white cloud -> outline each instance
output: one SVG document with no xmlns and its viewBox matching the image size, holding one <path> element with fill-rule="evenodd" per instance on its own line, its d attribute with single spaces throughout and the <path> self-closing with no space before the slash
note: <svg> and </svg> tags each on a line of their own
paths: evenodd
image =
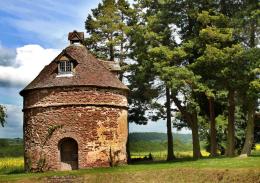
<svg viewBox="0 0 260 183">
<path fill-rule="evenodd" d="M 49 64 L 60 52 L 62 50 L 54 49 L 46 49 L 38 45 L 24 45 L 24 46 L 17 48 L 15 54 L 11 56 L 7 57 L 6 55 L 11 55 L 9 49 L 2 48 L 2 50 L 0 46 L 0 88 L 1 100 L 4 106 L 6 106 L 8 118 L 7 119 L 7 125 L 3 128 L 0 127 L 0 138 L 11 138 L 22 137 L 22 125 L 23 121 L 22 104 L 21 98 L 18 93 L 19 89 L 24 87 L 35 78 L 45 65 Z M 19 105 L 13 105 L 9 103 L 14 103 Z M 11 88 L 5 86 L 12 86 Z M 7 58 L 4 60 L 1 58 Z M 13 88 L 13 90 L 9 90 Z"/>
<path fill-rule="evenodd" d="M 7 66 L 3 65 L 0 65 L 0 85 L 15 86 L 24 86 L 26 85 L 36 77 L 43 68 L 44 66 L 48 64 L 59 54 L 60 50 L 56 49 L 46 49 L 38 45 L 25 45 L 25 46 L 17 48 L 16 51 L 16 56 L 14 61 L 12 65 Z"/>
</svg>

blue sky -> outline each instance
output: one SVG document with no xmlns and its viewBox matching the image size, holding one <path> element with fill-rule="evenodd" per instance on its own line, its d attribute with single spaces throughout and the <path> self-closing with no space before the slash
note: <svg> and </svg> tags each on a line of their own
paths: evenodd
<svg viewBox="0 0 260 183">
<path fill-rule="evenodd" d="M 40 71 L 48 63 L 68 44 L 67 37 L 68 32 L 76 30 L 85 32 L 84 25 L 85 19 L 92 9 L 96 7 L 101 0 L 41 0 L 9 0 L 5 1 L 0 1 L 0 86 L 0 103 L 6 106 L 8 115 L 6 128 L 0 128 L 0 138 L 14 137 L 22 137 L 22 98 L 18 92 L 27 85 Z M 166 126 L 163 120 L 158 122 L 151 122 L 146 126 L 142 126 L 131 124 L 130 131 L 149 131 L 166 132 Z"/>
<path fill-rule="evenodd" d="M 0 15 L 1 39 L 1 43 L 7 47 L 14 48 L 28 44 L 38 44 L 44 47 L 60 47 L 65 45 L 67 33 L 73 29 L 84 30 L 84 21 L 91 8 L 95 8 L 99 2 L 98 0 L 93 0 L 89 1 L 83 0 L 14 0 L 9 0 L 7 1 L 0 1 Z"/>
</svg>

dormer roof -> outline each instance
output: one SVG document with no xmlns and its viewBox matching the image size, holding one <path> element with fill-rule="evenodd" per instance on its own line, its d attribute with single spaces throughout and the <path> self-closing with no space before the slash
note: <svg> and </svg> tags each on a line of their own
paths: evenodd
<svg viewBox="0 0 260 183">
<path fill-rule="evenodd" d="M 74 42 L 78 42 L 83 43 L 84 41 L 84 32 L 77 32 L 75 29 L 73 32 L 69 32 L 68 37 L 68 39 L 72 45 Z"/>
</svg>

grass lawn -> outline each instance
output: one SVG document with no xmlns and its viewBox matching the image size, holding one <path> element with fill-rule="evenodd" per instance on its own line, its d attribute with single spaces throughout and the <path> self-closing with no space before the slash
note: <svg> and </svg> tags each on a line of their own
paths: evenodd
<svg viewBox="0 0 260 183">
<path fill-rule="evenodd" d="M 96 168 L 65 172 L 28 173 L 24 173 L 23 168 L 23 158 L 0 158 L 0 182 L 78 182 L 98 182 L 96 183 L 124 182 L 171 182 L 242 182 L 252 183 L 260 182 L 260 144 L 250 157 L 246 158 L 234 157 L 236 158 L 226 158 L 222 157 L 216 158 L 211 158 L 207 157 L 198 160 L 194 160 L 191 158 L 187 158 L 190 153 L 191 152 L 187 152 L 187 157 L 185 155 L 172 162 L 161 161 L 145 162 L 141 162 L 129 165 L 110 168 Z M 146 156 L 148 153 L 144 153 Z"/>
<path fill-rule="evenodd" d="M 165 163 L 141 164 L 131 165 L 112 168 L 99 168 L 82 170 L 67 172 L 53 172 L 33 174 L 21 174 L 1 175 L 0 178 L 1 181 L 35 182 L 45 182 L 49 180 L 73 180 L 76 182 L 148 182 L 173 182 L 175 179 L 175 182 L 219 182 L 221 179 L 224 182 L 260 182 L 260 157 L 256 158 L 250 158 L 246 160 L 233 159 L 216 159 L 180 162 Z M 251 167 L 252 163 L 255 166 Z"/>
</svg>

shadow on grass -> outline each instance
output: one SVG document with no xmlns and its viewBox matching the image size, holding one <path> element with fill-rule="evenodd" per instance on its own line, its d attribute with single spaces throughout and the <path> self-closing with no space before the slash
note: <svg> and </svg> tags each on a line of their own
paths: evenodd
<svg viewBox="0 0 260 183">
<path fill-rule="evenodd" d="M 161 164 L 165 163 L 166 164 L 178 162 L 185 162 L 196 161 L 199 159 L 189 158 L 177 158 L 175 159 L 170 161 L 164 160 L 148 160 L 150 161 L 144 160 L 132 161 L 128 164 L 132 165 L 145 164 Z"/>
<path fill-rule="evenodd" d="M 253 154 L 248 157 L 259 157 L 260 159 L 260 154 Z"/>
<path fill-rule="evenodd" d="M 18 174 L 25 173 L 24 169 L 16 168 L 18 169 L 0 169 L 0 175 L 5 175 Z"/>
<path fill-rule="evenodd" d="M 190 157 L 179 158 L 175 158 L 175 159 L 170 161 L 164 160 L 151 160 L 147 161 L 147 160 L 132 161 L 128 164 L 133 165 L 137 165 L 154 164 L 161 164 L 178 163 L 194 162 L 196 161 L 206 159 L 223 159 L 228 157 L 225 156 L 219 156 L 215 157 L 206 157 L 196 158 L 198 159 Z"/>
<path fill-rule="evenodd" d="M 260 151 L 255 150 L 255 152 L 254 150 L 250 156 L 251 157 L 260 157 Z"/>
</svg>

